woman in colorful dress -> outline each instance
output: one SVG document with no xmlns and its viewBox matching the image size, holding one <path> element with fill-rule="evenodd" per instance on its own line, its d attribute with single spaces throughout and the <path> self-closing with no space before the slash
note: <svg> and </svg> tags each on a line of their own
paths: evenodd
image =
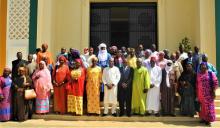
<svg viewBox="0 0 220 128">
<path fill-rule="evenodd" d="M 58 60 L 59 60 L 59 65 L 56 66 L 54 71 L 53 72 L 53 79 L 54 95 L 54 111 L 61 114 L 65 114 L 66 113 L 67 103 L 67 97 L 66 86 L 68 82 L 69 76 L 69 68 L 67 64 L 66 66 L 66 58 L 64 56 L 60 56 Z"/>
<path fill-rule="evenodd" d="M 0 77 L 0 121 L 9 121 L 11 118 L 12 113 L 11 108 L 11 89 L 12 81 L 10 76 L 9 76 L 11 72 L 12 71 L 8 68 L 5 68 L 3 74 L 4 75 Z"/>
<path fill-rule="evenodd" d="M 205 123 L 207 125 L 211 125 L 211 122 L 214 122 L 216 118 L 214 102 L 215 96 L 215 92 L 218 86 L 218 80 L 214 72 L 208 71 L 208 67 L 207 62 L 202 62 L 200 65 L 200 71 L 197 75 L 197 94 L 198 100 L 200 104 L 201 108 L 199 114 L 200 119 L 201 117 L 201 123 Z"/>
<path fill-rule="evenodd" d="M 90 60 L 92 60 L 92 64 L 87 70 L 87 77 L 86 75 L 87 83 L 86 87 L 87 95 L 87 112 L 90 114 L 95 114 L 99 115 L 100 113 L 100 91 L 102 76 L 102 72 L 101 67 L 97 66 L 98 59 L 96 58 L 98 57 L 94 57 Z"/>
<path fill-rule="evenodd" d="M 71 78 L 69 84 L 67 86 L 67 112 L 71 113 L 75 113 L 77 115 L 83 115 L 83 98 L 84 86 L 85 74 L 85 70 L 82 66 L 82 61 L 80 59 L 76 59 L 73 64 L 75 66 L 70 66 L 74 68 L 70 71 L 70 74 Z"/>
<path fill-rule="evenodd" d="M 44 61 L 41 61 L 39 64 L 39 69 L 36 70 L 32 77 L 32 78 L 34 82 L 35 90 L 37 95 L 36 100 L 36 113 L 39 114 L 45 114 L 49 112 L 49 100 L 50 90 L 54 89 L 53 88 L 51 81 L 51 76 L 49 70 L 48 70 Z"/>
</svg>

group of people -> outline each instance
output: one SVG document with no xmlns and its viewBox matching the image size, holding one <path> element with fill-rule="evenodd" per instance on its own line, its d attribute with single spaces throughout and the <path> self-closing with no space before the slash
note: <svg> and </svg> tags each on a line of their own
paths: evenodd
<svg viewBox="0 0 220 128">
<path fill-rule="evenodd" d="M 115 46 L 107 48 L 106 44 L 102 43 L 98 46 L 98 53 L 94 55 L 94 48 L 84 48 L 84 53 L 82 54 L 77 50 L 72 48 L 67 52 L 65 48 L 61 48 L 61 52 L 56 57 L 54 62 L 51 53 L 47 51 L 48 45 L 43 43 L 42 48 L 36 49 L 36 54 L 32 55 L 28 55 L 28 61 L 22 59 L 22 52 L 17 52 L 17 59 L 12 62 L 12 71 L 8 67 L 4 69 L 4 73 L 0 78 L 0 121 L 6 121 L 11 120 L 23 121 L 31 117 L 33 112 L 40 114 L 45 114 L 52 111 L 58 114 L 62 114 L 71 113 L 79 116 L 86 113 L 89 115 L 101 115 L 101 100 L 104 104 L 104 111 L 101 116 L 107 116 L 109 113 L 109 108 L 111 105 L 111 112 L 112 116 L 118 116 L 117 111 L 117 106 L 119 102 L 119 116 L 127 115 L 129 117 L 133 115 L 149 116 L 150 115 L 161 116 L 176 116 L 175 109 L 178 106 L 182 115 L 193 117 L 198 111 L 201 119 L 201 123 L 209 124 L 215 120 L 215 109 L 214 105 L 215 91 L 218 87 L 217 72 L 213 65 L 209 63 L 207 55 L 199 53 L 199 48 L 195 47 L 194 52 L 190 51 L 186 53 L 183 45 L 179 45 L 179 50 L 170 54 L 168 49 L 159 52 L 155 50 L 157 45 L 153 44 L 150 49 L 145 50 L 141 43 L 137 49 L 123 47 L 119 49 Z M 24 91 L 28 89 L 34 89 L 36 93 L 36 99 L 26 99 Z M 53 108 L 49 107 L 53 102 Z"/>
</svg>

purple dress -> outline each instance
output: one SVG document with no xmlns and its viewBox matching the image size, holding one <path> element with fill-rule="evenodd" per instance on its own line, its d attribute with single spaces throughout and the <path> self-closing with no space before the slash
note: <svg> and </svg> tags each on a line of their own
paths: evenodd
<svg viewBox="0 0 220 128">
<path fill-rule="evenodd" d="M 0 101 L 0 121 L 7 121 L 11 119 L 12 112 L 11 107 L 11 87 L 12 81 L 10 77 L 4 78 L 5 77 L 0 77 L 0 95 L 3 95 L 4 98 L 3 101 Z"/>
</svg>

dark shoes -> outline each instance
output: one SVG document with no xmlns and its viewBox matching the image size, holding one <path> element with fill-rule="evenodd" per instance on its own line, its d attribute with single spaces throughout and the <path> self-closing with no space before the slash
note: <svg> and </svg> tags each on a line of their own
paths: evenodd
<svg viewBox="0 0 220 128">
<path fill-rule="evenodd" d="M 102 117 L 108 116 L 107 115 L 107 114 L 103 114 Z"/>
<path fill-rule="evenodd" d="M 112 116 L 117 117 L 117 114 L 115 113 L 113 113 Z"/>
<path fill-rule="evenodd" d="M 155 114 L 156 117 L 160 117 L 160 114 L 158 113 Z"/>
</svg>

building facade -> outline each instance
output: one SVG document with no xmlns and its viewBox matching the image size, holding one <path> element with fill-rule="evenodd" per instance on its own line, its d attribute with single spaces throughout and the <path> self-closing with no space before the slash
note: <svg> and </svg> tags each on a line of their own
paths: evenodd
<svg viewBox="0 0 220 128">
<path fill-rule="evenodd" d="M 172 51 L 176 50 L 182 38 L 186 37 L 190 38 L 193 43 L 192 46 L 198 46 L 202 52 L 209 54 L 209 61 L 215 65 L 220 73 L 220 36 L 216 36 L 220 34 L 220 0 L 0 0 L 0 57 L 0 72 L 2 72 L 2 68 L 6 66 L 6 65 L 11 66 L 11 61 L 16 58 L 16 51 L 22 51 L 25 58 L 28 53 L 33 53 L 36 47 L 40 47 L 43 42 L 49 43 L 49 49 L 55 56 L 62 46 L 68 48 L 73 47 L 81 50 L 85 47 L 88 47 L 91 41 L 91 10 L 92 4 L 103 3 L 101 4 L 124 3 L 130 4 L 145 3 L 156 3 L 157 20 L 156 24 L 157 32 L 156 34 L 158 47 L 161 50 L 166 48 Z"/>
</svg>

